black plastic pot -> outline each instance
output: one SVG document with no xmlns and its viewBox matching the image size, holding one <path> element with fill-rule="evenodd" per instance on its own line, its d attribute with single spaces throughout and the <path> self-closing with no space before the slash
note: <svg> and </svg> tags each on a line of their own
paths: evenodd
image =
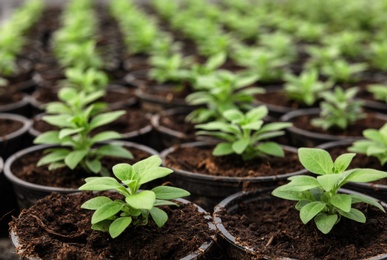
<svg viewBox="0 0 387 260">
<path fill-rule="evenodd" d="M 321 144 L 333 141 L 339 141 L 343 140 L 350 139 L 354 140 L 363 138 L 361 136 L 354 136 L 336 135 L 326 134 L 308 131 L 294 126 L 293 126 L 286 129 L 288 133 L 291 144 L 296 147 L 314 147 Z M 320 108 L 312 108 L 310 109 L 301 109 L 290 112 L 284 115 L 280 119 L 281 121 L 292 122 L 293 119 L 304 115 L 313 116 L 319 116 Z M 375 114 L 378 119 L 382 120 L 387 122 L 387 116 L 382 114 Z"/>
<path fill-rule="evenodd" d="M 11 155 L 16 152 L 30 145 L 28 135 L 28 131 L 31 126 L 31 121 L 23 116 L 15 114 L 7 113 L 0 113 L 0 120 L 9 120 L 19 122 L 22 126 L 17 130 L 4 136 L 0 136 L 0 156 L 6 159 Z"/>
<path fill-rule="evenodd" d="M 151 118 L 151 123 L 154 128 L 157 132 L 159 138 L 160 148 L 163 149 L 170 147 L 174 145 L 179 144 L 196 141 L 197 139 L 194 133 L 194 126 L 190 123 L 184 120 L 185 116 L 193 110 L 189 108 L 181 107 L 179 108 L 173 108 L 161 111 L 155 114 Z M 190 131 L 185 132 L 170 128 L 163 125 L 160 121 L 165 117 L 170 117 L 174 119 L 173 123 L 177 125 L 182 125 Z"/>
<path fill-rule="evenodd" d="M 23 96 L 19 101 L 15 102 L 5 105 L 0 106 L 0 113 L 10 113 L 22 115 L 28 117 L 31 115 L 30 102 L 30 96 L 26 94 L 23 94 Z"/>
<path fill-rule="evenodd" d="M 27 208 L 36 203 L 36 201 L 53 192 L 64 193 L 62 194 L 78 192 L 78 189 L 58 187 L 51 187 L 28 182 L 17 177 L 12 170 L 13 164 L 22 157 L 34 152 L 47 149 L 54 146 L 46 145 L 36 145 L 31 147 L 24 149 L 14 154 L 6 160 L 4 167 L 4 173 L 6 177 L 12 184 L 14 188 L 17 198 L 18 203 L 20 208 Z M 113 141 L 116 143 L 123 144 L 124 147 L 131 148 L 135 148 L 147 152 L 152 155 L 158 153 L 157 151 L 149 147 L 142 145 L 130 142 L 118 141 Z"/>
<path fill-rule="evenodd" d="M 211 259 L 214 250 L 215 244 L 213 235 L 195 250 L 184 257 L 180 260 L 188 260 Z M 33 252 L 29 252 L 26 256 L 24 251 L 25 245 L 20 244 L 18 230 L 14 227 L 10 227 L 9 235 L 16 250 L 16 253 L 23 257 L 23 259 L 33 260 L 37 260 L 41 258 L 35 257 Z M 193 204 L 196 208 L 200 215 L 201 214 L 208 224 L 208 229 L 211 230 L 215 234 L 216 227 L 213 223 L 211 215 L 199 206 L 187 200 L 183 199 L 178 199 L 175 201 L 185 204 Z M 81 193 L 77 192 L 69 195 L 71 196 L 76 196 Z M 110 243 L 114 243 L 115 239 L 110 239 Z M 22 214 L 29 214 L 28 210 Z M 48 245 L 50 242 L 50 237 L 47 241 Z M 192 234 L 193 238 L 196 234 Z M 55 239 L 61 239 L 59 238 L 52 238 Z M 37 203 L 41 203 L 39 200 Z M 79 250 L 83 250 L 80 247 Z M 163 250 L 161 247 L 159 250 Z M 69 196 L 68 194 L 64 196 Z M 32 205 L 32 210 L 34 207 Z M 55 221 L 54 219 L 50 221 Z M 63 244 L 65 245 L 67 241 Z M 60 232 L 60 230 L 56 232 Z"/>
<path fill-rule="evenodd" d="M 241 204 L 252 203 L 259 203 L 265 200 L 273 201 L 275 203 L 274 199 L 279 199 L 274 197 L 270 194 L 273 189 L 269 188 L 262 189 L 246 192 L 239 192 L 229 196 L 223 200 L 217 205 L 215 206 L 213 216 L 214 222 L 217 228 L 217 241 L 223 250 L 223 254 L 229 259 L 265 259 L 288 260 L 296 260 L 298 259 L 278 256 L 275 257 L 259 254 L 252 248 L 246 245 L 245 241 L 243 241 L 232 235 L 224 225 L 222 221 L 222 216 L 237 211 Z M 387 254 L 382 254 L 369 258 L 362 260 L 379 260 L 387 258 Z M 340 189 L 344 193 L 357 193 L 349 190 Z M 386 209 L 387 204 L 381 202 Z M 234 225 L 238 225 L 237 221 Z M 292 234 L 286 234 L 290 236 Z"/>
<path fill-rule="evenodd" d="M 175 172 L 167 177 L 174 185 L 190 191 L 191 195 L 190 200 L 193 201 L 207 210 L 212 211 L 214 206 L 229 195 L 244 190 L 250 190 L 259 189 L 265 187 L 275 187 L 288 178 L 295 175 L 304 174 L 307 172 L 305 169 L 294 172 L 285 172 L 281 175 L 253 177 L 235 177 L 213 176 L 198 172 L 194 172 L 172 168 Z M 167 156 L 179 147 L 207 147 L 211 150 L 215 143 L 213 142 L 206 141 L 204 142 L 199 142 L 187 143 L 171 147 L 161 152 L 161 157 L 163 160 L 164 165 Z M 290 147 L 284 147 L 284 149 L 292 152 L 297 153 L 297 149 Z"/>
<path fill-rule="evenodd" d="M 173 94 L 175 85 L 159 85 L 161 86 L 141 87 L 136 89 L 135 92 L 136 95 L 139 100 L 141 107 L 145 110 L 154 113 L 159 111 L 168 109 L 172 108 L 185 107 L 191 107 L 185 102 L 184 98 L 177 97 Z"/>
</svg>

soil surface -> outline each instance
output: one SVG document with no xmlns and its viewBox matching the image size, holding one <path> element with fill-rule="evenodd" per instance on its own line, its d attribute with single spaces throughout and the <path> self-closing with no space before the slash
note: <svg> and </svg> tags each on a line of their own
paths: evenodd
<svg viewBox="0 0 387 260">
<path fill-rule="evenodd" d="M 21 122 L 13 120 L 7 119 L 0 119 L 0 137 L 3 137 L 7 135 L 16 131 L 22 127 L 23 127 L 23 124 Z"/>
<path fill-rule="evenodd" d="M 0 98 L 0 106 L 8 105 L 13 103 L 21 101 L 24 97 L 23 93 L 19 92 L 3 92 L 5 93 L 1 93 Z"/>
<path fill-rule="evenodd" d="M 84 179 L 93 175 L 78 168 L 71 170 L 66 167 L 53 170 L 50 171 L 46 165 L 38 167 L 36 165 L 38 161 L 43 155 L 43 151 L 36 151 L 20 158 L 14 162 L 11 168 L 12 172 L 19 178 L 29 182 L 46 186 L 57 187 L 75 188 L 75 189 L 84 184 Z M 101 160 L 104 167 L 111 169 L 115 164 L 122 163 L 127 163 L 132 164 L 138 161 L 146 158 L 150 156 L 150 154 L 141 150 L 134 148 L 129 148 L 134 157 L 132 160 L 120 158 L 106 157 Z"/>
<path fill-rule="evenodd" d="M 267 256 L 271 259 L 278 257 L 286 257 L 304 260 L 317 259 L 315 260 L 330 259 L 355 260 L 368 258 L 383 253 L 387 253 L 387 215 L 375 207 L 363 205 L 357 207 L 366 215 L 367 221 L 363 224 L 344 218 L 335 226 L 329 234 L 325 235 L 316 228 L 312 220 L 304 226 L 299 217 L 299 212 L 294 208 L 295 202 L 273 198 L 265 201 L 245 204 L 241 202 L 238 210 L 229 214 L 220 213 L 223 223 L 226 228 L 236 239 L 240 245 L 246 245 L 253 248 L 257 253 L 256 257 L 250 256 L 246 259 L 263 259 L 262 256 Z"/>
<path fill-rule="evenodd" d="M 349 136 L 347 137 L 356 136 L 362 136 L 362 132 L 366 129 L 378 129 L 382 127 L 386 122 L 386 120 L 384 120 L 372 113 L 367 113 L 365 118 L 361 119 L 357 121 L 345 130 L 340 129 L 336 128 L 332 128 L 327 130 L 323 130 L 322 128 L 313 126 L 310 122 L 314 118 L 318 117 L 318 115 L 304 115 L 290 119 L 295 128 L 296 127 L 310 132 L 314 132 L 324 134 L 340 136 Z"/>
<path fill-rule="evenodd" d="M 275 157 L 270 157 L 258 158 L 247 161 L 243 161 L 241 157 L 237 155 L 219 156 L 213 156 L 212 153 L 213 147 L 178 147 L 175 151 L 169 154 L 166 158 L 166 166 L 175 169 L 180 169 L 197 173 L 207 174 L 215 176 L 242 177 L 272 176 L 294 172 L 303 169 L 303 168 L 298 159 L 298 153 L 286 151 L 285 154 L 285 158 Z"/>
<path fill-rule="evenodd" d="M 194 204 L 182 204 L 178 207 L 163 207 L 169 218 L 164 227 L 158 228 L 151 219 L 148 226 L 140 226 L 136 228 L 129 228 L 116 239 L 112 239 L 108 233 L 91 230 L 91 216 L 94 211 L 81 209 L 80 205 L 94 196 L 91 192 L 84 192 L 76 196 L 72 195 L 62 195 L 54 193 L 46 197 L 30 208 L 22 211 L 18 218 L 14 219 L 10 224 L 17 232 L 21 246 L 18 248 L 28 255 L 34 255 L 46 259 L 175 259 L 179 259 L 198 249 L 204 242 L 210 241 L 215 231 L 209 229 L 208 220 L 203 217 L 208 214 L 198 212 Z M 104 194 L 110 196 L 114 195 L 105 193 Z M 113 196 L 122 196 L 117 194 Z"/>
</svg>

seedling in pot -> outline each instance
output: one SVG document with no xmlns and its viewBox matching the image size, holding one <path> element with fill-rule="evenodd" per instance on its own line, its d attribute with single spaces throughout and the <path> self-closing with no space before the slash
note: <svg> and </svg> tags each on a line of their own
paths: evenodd
<svg viewBox="0 0 387 260">
<path fill-rule="evenodd" d="M 101 93 L 93 93 L 88 95 L 84 93 L 79 93 L 73 89 L 63 89 L 59 94 L 64 103 L 57 102 L 48 106 L 48 111 L 58 113 L 54 115 L 48 115 L 43 117 L 44 121 L 59 128 L 59 130 L 45 132 L 39 135 L 34 141 L 35 144 L 44 144 L 55 145 L 56 147 L 46 149 L 45 154 L 38 162 L 38 166 L 49 165 L 50 170 L 67 166 L 68 168 L 73 169 L 80 167 L 86 171 L 96 174 L 109 175 L 108 170 L 101 164 L 101 159 L 106 156 L 111 156 L 121 158 L 133 158 L 132 154 L 120 145 L 115 143 L 101 144 L 103 142 L 119 139 L 121 135 L 114 131 L 107 131 L 92 135 L 92 131 L 97 128 L 112 122 L 125 113 L 125 111 L 101 112 L 100 107 L 99 108 L 92 103 L 88 105 L 91 101 L 99 97 Z"/>
<path fill-rule="evenodd" d="M 116 238 L 129 227 L 135 227 L 148 224 L 150 215 L 158 227 L 162 227 L 168 220 L 168 214 L 158 206 L 169 205 L 179 206 L 171 200 L 190 195 L 190 193 L 182 189 L 168 186 L 158 186 L 150 190 L 140 190 L 141 185 L 166 176 L 173 172 L 172 170 L 164 167 L 160 167 L 162 161 L 159 156 L 154 155 L 132 165 L 123 163 L 115 165 L 112 170 L 116 178 L 110 177 L 93 177 L 85 179 L 86 183 L 79 188 L 79 190 L 104 191 L 114 191 L 123 195 L 125 199 L 119 200 L 120 199 L 113 200 L 105 196 L 98 196 L 87 201 L 81 206 L 82 208 L 95 211 L 91 219 L 92 229 L 108 232 L 112 238 Z"/>
<path fill-rule="evenodd" d="M 387 85 L 381 84 L 371 84 L 367 86 L 367 88 L 368 92 L 372 93 L 374 99 L 382 102 L 387 103 Z"/>
<path fill-rule="evenodd" d="M 342 217 L 344 217 L 362 223 L 366 223 L 366 216 L 359 210 L 353 207 L 354 204 L 361 203 L 365 203 L 376 207 L 385 212 L 385 209 L 375 200 L 367 196 L 356 193 L 345 194 L 339 191 L 342 186 L 349 182 L 353 182 L 362 183 L 374 181 L 387 177 L 387 172 L 363 168 L 347 169 L 356 153 L 348 153 L 340 155 L 334 162 L 329 153 L 325 150 L 314 148 L 300 148 L 298 151 L 299 159 L 302 165 L 312 173 L 318 175 L 317 177 L 303 175 L 295 176 L 288 178 L 290 182 L 273 190 L 272 195 L 284 199 L 298 201 L 295 208 L 300 211 L 300 218 L 303 223 L 306 224 L 313 219 L 316 226 L 322 233 L 326 234 L 330 232 L 335 225 L 339 223 Z"/>
<path fill-rule="evenodd" d="M 380 42 L 374 42 L 370 43 L 369 47 L 370 49 L 370 61 L 373 67 L 380 70 L 385 71 L 387 71 L 387 58 L 386 60 L 387 54 L 387 44 L 384 40 Z"/>
<path fill-rule="evenodd" d="M 76 67 L 66 68 L 65 73 L 66 79 L 63 83 L 64 86 L 71 87 L 76 89 L 80 92 L 90 93 L 95 92 L 106 89 L 109 81 L 107 74 L 100 70 L 90 67 L 92 68 L 85 69 Z"/>
<path fill-rule="evenodd" d="M 367 129 L 363 131 L 364 140 L 358 140 L 353 142 L 352 146 L 348 148 L 348 151 L 366 155 L 366 156 L 375 157 L 378 159 L 381 165 L 385 165 L 387 161 L 387 124 L 379 129 Z"/>
<path fill-rule="evenodd" d="M 319 75 L 317 69 L 311 69 L 309 70 L 305 70 L 298 76 L 291 74 L 286 74 L 284 78 L 286 82 L 284 89 L 285 93 L 286 93 L 290 100 L 295 100 L 306 106 L 311 106 L 316 103 L 319 98 L 320 93 L 331 88 L 333 83 L 319 81 Z"/>
<path fill-rule="evenodd" d="M 187 121 L 198 123 L 206 122 L 210 120 L 221 118 L 223 112 L 229 109 L 236 108 L 240 110 L 247 110 L 252 107 L 253 97 L 254 94 L 263 93 L 263 89 L 251 85 L 257 80 L 257 76 L 248 76 L 239 74 L 235 74 L 229 71 L 219 70 L 209 75 L 199 76 L 196 80 L 194 87 L 196 91 L 188 95 L 186 98 L 188 104 L 196 106 L 206 106 L 197 108 L 186 117 Z"/>
<path fill-rule="evenodd" d="M 228 110 L 223 113 L 224 120 L 220 121 L 215 121 L 194 126 L 205 131 L 199 131 L 195 134 L 202 135 L 207 135 L 223 140 L 213 149 L 213 155 L 218 156 L 223 156 L 231 154 L 238 154 L 245 160 L 250 160 L 258 157 L 271 156 L 284 157 L 284 152 L 281 146 L 275 142 L 265 140 L 283 135 L 284 131 L 281 130 L 291 126 L 291 123 L 285 122 L 264 123 L 264 118 L 268 115 L 268 110 L 266 106 L 261 106 L 244 113 L 236 109 L 232 109 Z"/>
<path fill-rule="evenodd" d="M 355 63 L 351 64 L 346 61 L 342 59 L 339 59 L 330 64 L 326 64 L 321 68 L 322 72 L 322 74 L 326 76 L 331 80 L 334 82 L 342 83 L 346 83 L 353 82 L 357 81 L 359 77 L 359 74 L 367 69 L 367 65 L 364 63 Z"/>
<path fill-rule="evenodd" d="M 356 122 L 356 121 L 365 117 L 365 115 L 362 108 L 363 102 L 358 100 L 354 99 L 359 89 L 355 87 L 344 90 L 340 87 L 336 87 L 333 91 L 327 91 L 322 93 L 321 96 L 323 100 L 320 105 L 321 109 L 320 116 L 319 118 L 312 119 L 312 125 L 323 128 L 325 130 L 332 128 L 346 129 L 352 124 Z"/>
</svg>

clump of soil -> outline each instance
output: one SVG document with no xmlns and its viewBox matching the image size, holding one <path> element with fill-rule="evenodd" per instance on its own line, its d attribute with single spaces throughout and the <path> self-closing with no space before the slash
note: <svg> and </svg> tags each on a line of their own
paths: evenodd
<svg viewBox="0 0 387 260">
<path fill-rule="evenodd" d="M 92 230 L 90 222 L 93 211 L 81 209 L 80 205 L 89 199 L 96 196 L 89 192 L 83 192 L 76 195 L 66 195 L 54 193 L 42 199 L 35 205 L 28 209 L 24 209 L 19 216 L 10 223 L 10 228 L 17 233 L 20 245 L 17 249 L 22 256 L 35 256 L 45 259 L 179 259 L 197 250 L 203 243 L 211 241 L 214 231 L 210 229 L 208 224 L 210 217 L 205 213 L 199 212 L 193 204 L 186 204 L 180 203 L 179 207 L 173 206 L 162 208 L 167 212 L 169 219 L 163 228 L 157 227 L 151 219 L 148 225 L 135 228 L 129 228 L 116 239 L 112 239 L 108 233 Z M 122 195 L 104 192 L 103 195 L 115 198 Z"/>
</svg>

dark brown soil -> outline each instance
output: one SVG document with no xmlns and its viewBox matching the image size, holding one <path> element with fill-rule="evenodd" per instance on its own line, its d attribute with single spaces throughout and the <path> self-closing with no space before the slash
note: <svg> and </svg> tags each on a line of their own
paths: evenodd
<svg viewBox="0 0 387 260">
<path fill-rule="evenodd" d="M 190 137 L 192 137 L 192 140 L 195 140 L 195 129 L 193 124 L 188 122 L 185 120 L 186 114 L 176 114 L 174 115 L 165 115 L 160 117 L 160 125 L 172 130 L 176 131 Z"/>
<path fill-rule="evenodd" d="M 214 230 L 210 230 L 203 213 L 199 213 L 192 204 L 182 204 L 178 207 L 163 207 L 170 218 L 163 228 L 159 228 L 150 220 L 149 225 L 128 229 L 116 239 L 112 239 L 108 233 L 91 230 L 90 226 L 92 211 L 79 208 L 81 204 L 95 195 L 89 192 L 78 195 L 62 195 L 55 193 L 41 200 L 29 209 L 22 211 L 18 218 L 13 220 L 10 224 L 17 232 L 21 246 L 19 249 L 24 250 L 25 255 L 35 255 L 45 259 L 179 259 L 198 249 L 204 242 L 209 241 L 214 234 Z"/>
<path fill-rule="evenodd" d="M 21 92 L 3 92 L 5 93 L 1 93 L 0 98 L 0 106 L 8 105 L 22 100 L 24 96 Z"/>
<path fill-rule="evenodd" d="M 259 158 L 247 161 L 243 161 L 241 157 L 237 155 L 220 156 L 218 157 L 212 155 L 213 147 L 178 147 L 177 149 L 166 157 L 166 166 L 175 169 L 180 169 L 197 173 L 207 174 L 215 176 L 245 177 L 271 176 L 295 172 L 303 168 L 298 159 L 297 153 L 290 152 L 286 151 L 285 158 L 271 157 Z"/>
<path fill-rule="evenodd" d="M 288 97 L 283 91 L 272 91 L 261 94 L 259 94 L 255 95 L 255 97 L 258 101 L 263 103 L 264 104 L 280 107 L 287 108 L 289 108 L 289 110 L 294 110 L 298 109 L 307 108 L 308 107 L 296 101 L 292 100 L 291 101 Z"/>
<path fill-rule="evenodd" d="M 13 120 L 7 119 L 0 119 L 0 137 L 3 137 L 20 129 L 23 125 L 21 122 Z"/>
<path fill-rule="evenodd" d="M 304 225 L 299 218 L 299 212 L 294 208 L 295 202 L 271 198 L 273 199 L 246 204 L 240 203 L 240 208 L 231 214 L 221 214 L 222 221 L 228 231 L 242 244 L 252 247 L 260 257 L 250 257 L 253 259 L 262 259 L 262 256 L 268 256 L 272 259 L 279 257 L 288 257 L 303 260 L 318 259 L 337 259 L 354 260 L 363 259 L 383 253 L 387 253 L 387 215 L 376 208 L 371 206 L 362 205 L 358 208 L 366 215 L 367 222 L 363 224 L 344 218 L 337 224 L 329 234 L 325 235 L 316 228 L 313 220 Z"/>
<path fill-rule="evenodd" d="M 313 126 L 310 122 L 314 118 L 318 117 L 318 115 L 304 115 L 297 117 L 291 119 L 291 121 L 295 127 L 311 132 L 314 132 L 324 134 L 340 136 L 362 136 L 362 132 L 366 129 L 371 129 L 369 128 L 377 129 L 381 128 L 387 121 L 380 118 L 376 117 L 376 115 L 368 112 L 366 118 L 358 120 L 352 125 L 345 130 L 335 128 L 324 130 L 322 128 Z"/>
<path fill-rule="evenodd" d="M 47 166 L 36 167 L 38 160 L 43 156 L 43 151 L 36 151 L 20 158 L 14 162 L 11 169 L 14 174 L 19 178 L 32 183 L 48 186 L 55 187 L 77 188 L 83 184 L 84 184 L 84 179 L 93 175 L 77 168 L 72 171 L 67 168 L 61 168 L 49 171 Z M 135 159 L 130 160 L 120 158 L 106 157 L 101 160 L 103 165 L 108 169 L 111 169 L 115 164 L 122 163 L 127 163 L 132 164 L 140 160 L 147 158 L 151 154 L 134 148 L 129 148 Z"/>
</svg>

